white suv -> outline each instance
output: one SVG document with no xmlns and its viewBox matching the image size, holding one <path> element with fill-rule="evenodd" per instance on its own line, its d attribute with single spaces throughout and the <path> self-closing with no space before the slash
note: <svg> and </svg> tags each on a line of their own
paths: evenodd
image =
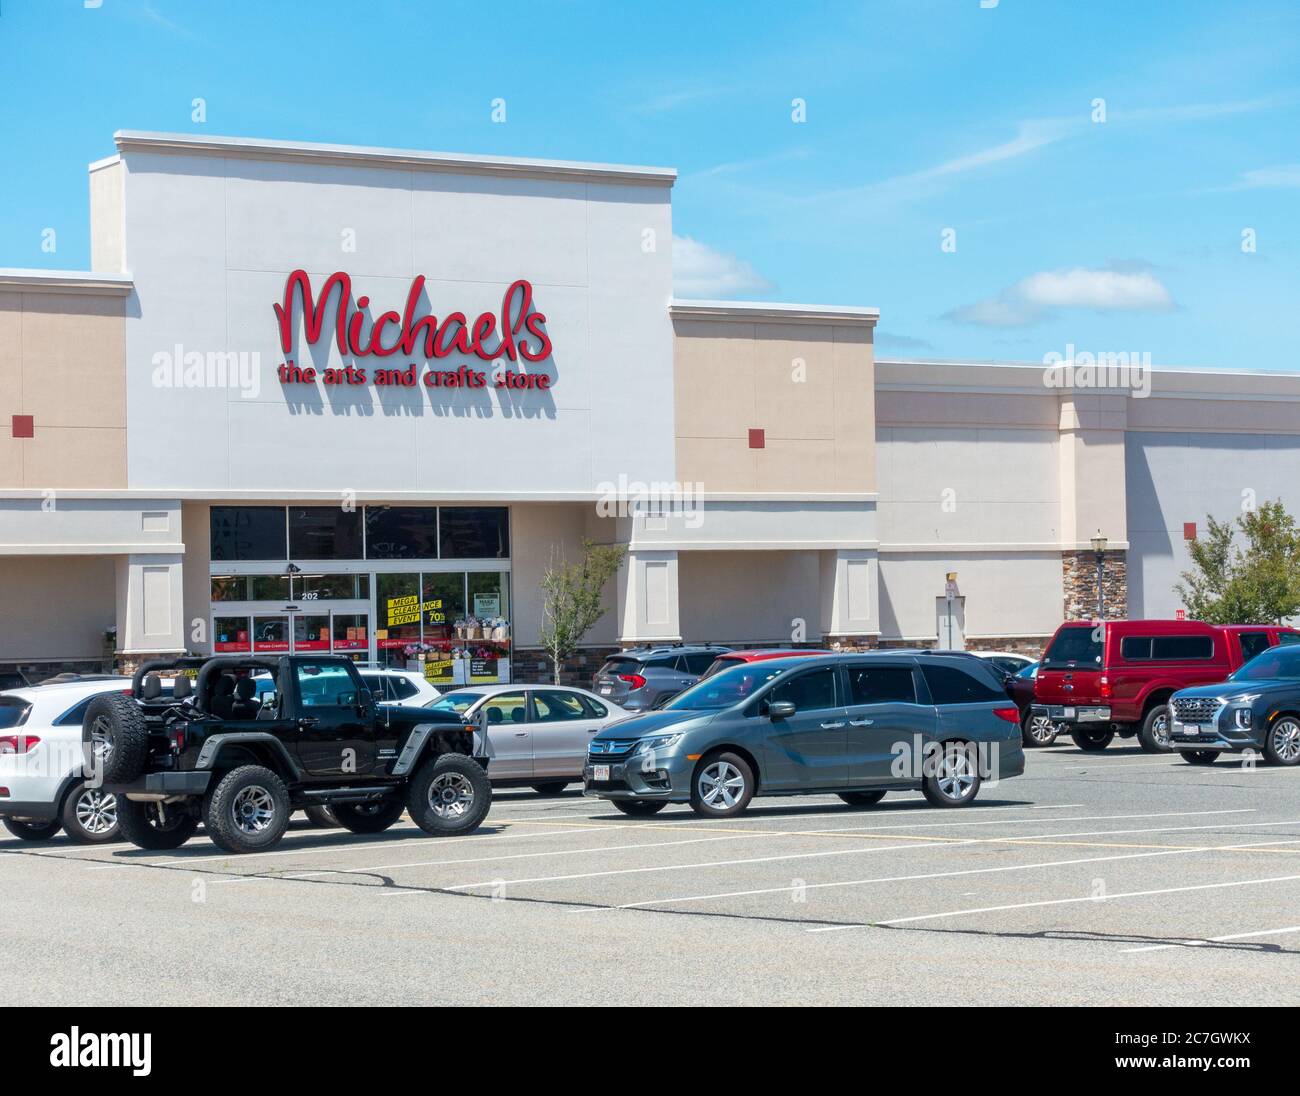
<svg viewBox="0 0 1300 1096">
<path fill-rule="evenodd" d="M 361 667 L 359 671 L 363 680 L 372 691 L 381 694 L 380 704 L 393 704 L 420 707 L 425 706 L 440 696 L 442 692 L 433 686 L 420 673 L 394 669 L 373 669 Z"/>
<path fill-rule="evenodd" d="M 82 722 L 92 697 L 106 692 L 131 690 L 129 677 L 104 677 L 37 685 L 0 693 L 0 821 L 13 836 L 30 841 L 52 838 L 63 828 L 76 843 L 100 843 L 115 840 L 118 834 L 116 800 L 111 794 L 85 785 Z"/>
</svg>

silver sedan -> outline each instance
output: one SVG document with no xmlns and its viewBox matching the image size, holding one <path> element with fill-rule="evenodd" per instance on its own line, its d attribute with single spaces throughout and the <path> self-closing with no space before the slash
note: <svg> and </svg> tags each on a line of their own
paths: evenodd
<svg viewBox="0 0 1300 1096">
<path fill-rule="evenodd" d="M 606 727 L 633 714 L 589 691 L 574 687 L 534 684 L 466 686 L 449 691 L 424 706 L 434 709 L 454 711 L 471 721 L 486 722 L 490 780 L 497 787 L 530 786 L 543 795 L 557 794 L 570 783 L 581 780 L 590 739 Z"/>
</svg>

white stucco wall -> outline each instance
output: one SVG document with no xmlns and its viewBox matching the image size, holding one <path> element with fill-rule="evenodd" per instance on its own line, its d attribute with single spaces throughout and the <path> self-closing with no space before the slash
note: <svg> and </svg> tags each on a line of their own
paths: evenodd
<svg viewBox="0 0 1300 1096">
<path fill-rule="evenodd" d="M 517 493 L 592 490 L 623 473 L 647 479 L 673 480 L 672 334 L 667 309 L 671 284 L 670 190 L 667 186 L 508 177 L 451 172 L 151 152 L 124 150 L 126 263 L 137 275 L 127 321 L 129 484 L 135 488 L 180 482 L 192 489 L 270 490 L 509 491 Z M 403 309 L 413 276 L 425 275 L 429 312 L 500 312 L 504 291 L 517 278 L 529 279 L 555 350 L 539 368 L 554 378 L 550 391 L 516 395 L 497 390 L 281 385 L 273 371 L 283 359 L 273 307 L 283 299 L 286 277 L 298 267 L 310 273 L 315 291 L 334 270 L 351 274 L 354 296 L 369 295 L 371 316 Z M 235 389 L 155 387 L 154 354 L 186 350 L 260 354 L 260 393 L 248 399 Z M 342 366 L 330 324 L 312 349 L 299 340 L 298 364 Z M 358 366 L 406 367 L 410 358 L 357 358 Z M 453 354 L 437 363 L 442 370 L 487 363 Z"/>
<path fill-rule="evenodd" d="M 803 620 L 805 640 L 812 643 L 820 638 L 820 558 L 817 552 L 766 551 L 701 551 L 678 553 L 679 608 L 681 633 L 684 642 L 755 643 L 791 643 L 796 622 Z"/>
</svg>

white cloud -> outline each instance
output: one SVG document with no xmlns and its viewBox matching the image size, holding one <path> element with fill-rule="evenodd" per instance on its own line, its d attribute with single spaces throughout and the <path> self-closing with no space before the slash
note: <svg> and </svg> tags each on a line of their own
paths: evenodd
<svg viewBox="0 0 1300 1096">
<path fill-rule="evenodd" d="M 727 298 L 746 293 L 764 293 L 774 288 L 773 284 L 761 275 L 748 263 L 735 256 L 716 250 L 687 236 L 675 236 L 673 240 L 673 277 L 674 295 L 685 298 Z"/>
<path fill-rule="evenodd" d="M 1243 172 L 1236 189 L 1249 189 L 1279 187 L 1300 187 L 1300 164 L 1291 164 Z"/>
<path fill-rule="evenodd" d="M 1173 310 L 1176 305 L 1168 289 L 1150 270 L 1113 263 L 1104 268 L 1082 268 L 1037 272 L 1003 290 L 995 296 L 953 310 L 945 317 L 957 322 L 990 327 L 1023 327 L 1049 316 L 1058 310 L 1073 308 L 1104 312 L 1161 312 Z"/>
</svg>

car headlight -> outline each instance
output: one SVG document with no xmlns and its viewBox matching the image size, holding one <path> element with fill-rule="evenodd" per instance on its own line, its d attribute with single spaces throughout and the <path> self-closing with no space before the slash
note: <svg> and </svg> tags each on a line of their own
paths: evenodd
<svg viewBox="0 0 1300 1096">
<path fill-rule="evenodd" d="M 682 733 L 646 737 L 639 740 L 631 752 L 637 754 L 669 749 L 674 746 L 684 737 Z"/>
</svg>

